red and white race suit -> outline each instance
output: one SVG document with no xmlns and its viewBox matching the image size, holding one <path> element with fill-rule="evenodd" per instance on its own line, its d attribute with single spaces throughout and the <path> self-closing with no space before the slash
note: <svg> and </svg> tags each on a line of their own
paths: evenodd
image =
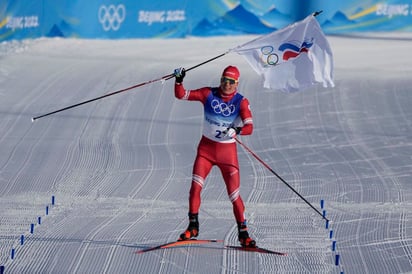
<svg viewBox="0 0 412 274">
<path fill-rule="evenodd" d="M 244 211 L 244 204 L 240 195 L 240 180 L 236 141 L 232 138 L 225 136 L 224 131 L 231 127 L 241 127 L 240 135 L 248 135 L 252 134 L 253 128 L 252 114 L 250 108 L 249 101 L 239 93 L 235 92 L 233 94 L 226 96 L 221 92 L 219 87 L 213 88 L 208 87 L 192 90 L 186 90 L 182 84 L 175 84 L 175 97 L 182 100 L 199 101 L 204 105 L 204 114 L 203 135 L 198 146 L 197 155 L 193 167 L 192 180 L 189 199 L 189 213 L 198 213 L 200 208 L 201 198 L 200 194 L 206 178 L 214 165 L 218 166 L 221 171 L 224 181 L 226 185 L 227 193 L 233 205 L 233 209 L 236 221 L 241 222 L 245 222 Z"/>
</svg>

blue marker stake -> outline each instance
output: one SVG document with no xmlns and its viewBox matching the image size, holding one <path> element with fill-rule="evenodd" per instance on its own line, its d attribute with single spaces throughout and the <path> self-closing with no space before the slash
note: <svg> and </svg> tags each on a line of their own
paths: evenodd
<svg viewBox="0 0 412 274">
<path fill-rule="evenodd" d="M 33 234 L 34 232 L 34 224 L 32 223 L 30 227 L 30 233 Z"/>
<path fill-rule="evenodd" d="M 21 235 L 20 241 L 21 245 L 24 245 L 24 235 Z"/>
<path fill-rule="evenodd" d="M 336 254 L 335 259 L 335 265 L 338 266 L 339 264 L 340 257 L 339 254 Z"/>
<path fill-rule="evenodd" d="M 336 241 L 333 241 L 332 244 L 332 251 L 335 251 L 336 249 Z"/>
<path fill-rule="evenodd" d="M 13 260 L 15 256 L 15 251 L 14 247 L 11 251 L 11 259 Z"/>
<path fill-rule="evenodd" d="M 324 200 L 322 200 L 324 199 L 320 200 L 320 206 L 322 210 L 324 207 Z"/>
</svg>

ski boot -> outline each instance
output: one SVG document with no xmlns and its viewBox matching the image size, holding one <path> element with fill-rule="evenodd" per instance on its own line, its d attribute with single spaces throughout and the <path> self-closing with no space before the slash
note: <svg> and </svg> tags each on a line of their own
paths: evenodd
<svg viewBox="0 0 412 274">
<path fill-rule="evenodd" d="M 238 233 L 238 238 L 242 247 L 252 248 L 256 248 L 256 243 L 249 235 L 247 229 L 246 221 L 242 222 L 238 222 L 238 229 L 239 235 Z"/>
<path fill-rule="evenodd" d="M 193 214 L 189 213 L 189 223 L 188 227 L 185 232 L 181 234 L 178 240 L 181 241 L 189 240 L 197 237 L 199 233 L 199 229 L 198 214 Z"/>
</svg>

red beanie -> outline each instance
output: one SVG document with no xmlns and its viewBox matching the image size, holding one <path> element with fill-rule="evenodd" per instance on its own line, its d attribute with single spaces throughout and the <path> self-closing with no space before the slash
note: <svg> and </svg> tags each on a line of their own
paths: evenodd
<svg viewBox="0 0 412 274">
<path fill-rule="evenodd" d="M 237 81 L 239 80 L 240 74 L 239 70 L 234 66 L 229 66 L 225 68 L 222 74 L 222 77 L 227 77 L 233 79 Z"/>
</svg>

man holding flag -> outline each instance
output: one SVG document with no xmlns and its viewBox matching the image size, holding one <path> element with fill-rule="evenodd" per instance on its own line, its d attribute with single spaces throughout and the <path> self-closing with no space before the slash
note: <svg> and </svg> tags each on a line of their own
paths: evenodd
<svg viewBox="0 0 412 274">
<path fill-rule="evenodd" d="M 187 240 L 198 237 L 199 231 L 198 213 L 200 206 L 200 194 L 206 179 L 213 165 L 217 165 L 222 173 L 238 226 L 239 240 L 243 247 L 256 247 L 256 242 L 249 236 L 244 215 L 244 205 L 239 193 L 240 184 L 236 145 L 236 141 L 243 145 L 236 137 L 237 134 L 248 135 L 252 133 L 253 127 L 252 117 L 247 99 L 237 93 L 237 89 L 239 78 L 239 72 L 236 67 L 230 66 L 223 71 L 220 86 L 216 88 L 203 88 L 195 90 L 186 90 L 182 84 L 186 71 L 182 68 L 176 69 L 173 74 L 175 78 L 175 96 L 179 99 L 202 102 L 204 106 L 204 124 L 203 135 L 198 147 L 196 159 L 194 165 L 189 200 L 189 225 L 185 232 L 181 234 L 179 240 Z M 333 63 L 332 54 L 329 45 L 313 15 L 283 29 L 258 38 L 228 51 L 243 55 L 256 72 L 263 77 L 265 88 L 275 89 L 290 92 L 306 89 L 317 83 L 322 83 L 324 87 L 333 87 Z M 280 179 L 315 210 L 317 210 L 281 178 Z M 223 54 L 198 65 L 198 66 L 225 55 Z M 273 171 L 266 163 L 262 162 L 269 170 Z M 260 161 L 262 160 L 254 155 Z"/>
<path fill-rule="evenodd" d="M 229 198 L 233 206 L 233 211 L 238 227 L 238 238 L 242 247 L 256 247 L 256 243 L 249 235 L 247 228 L 246 220 L 244 215 L 245 207 L 240 194 L 240 177 L 236 143 L 235 139 L 236 135 L 252 135 L 253 127 L 252 115 L 248 100 L 239 93 L 237 91 L 240 74 L 236 66 L 228 66 L 223 71 L 220 81 L 220 86 L 216 87 L 205 87 L 198 89 L 190 90 L 186 90 L 183 85 L 183 79 L 185 76 L 185 72 L 184 68 L 179 68 L 174 71 L 175 81 L 175 97 L 182 100 L 197 101 L 203 103 L 204 115 L 203 132 L 202 137 L 198 146 L 197 153 L 193 168 L 191 185 L 189 199 L 189 213 L 188 211 L 189 223 L 188 228 L 181 234 L 179 240 L 187 240 L 198 237 L 199 232 L 199 224 L 198 217 L 201 200 L 201 192 L 206 179 L 213 166 L 219 167 L 224 180 Z"/>
</svg>

